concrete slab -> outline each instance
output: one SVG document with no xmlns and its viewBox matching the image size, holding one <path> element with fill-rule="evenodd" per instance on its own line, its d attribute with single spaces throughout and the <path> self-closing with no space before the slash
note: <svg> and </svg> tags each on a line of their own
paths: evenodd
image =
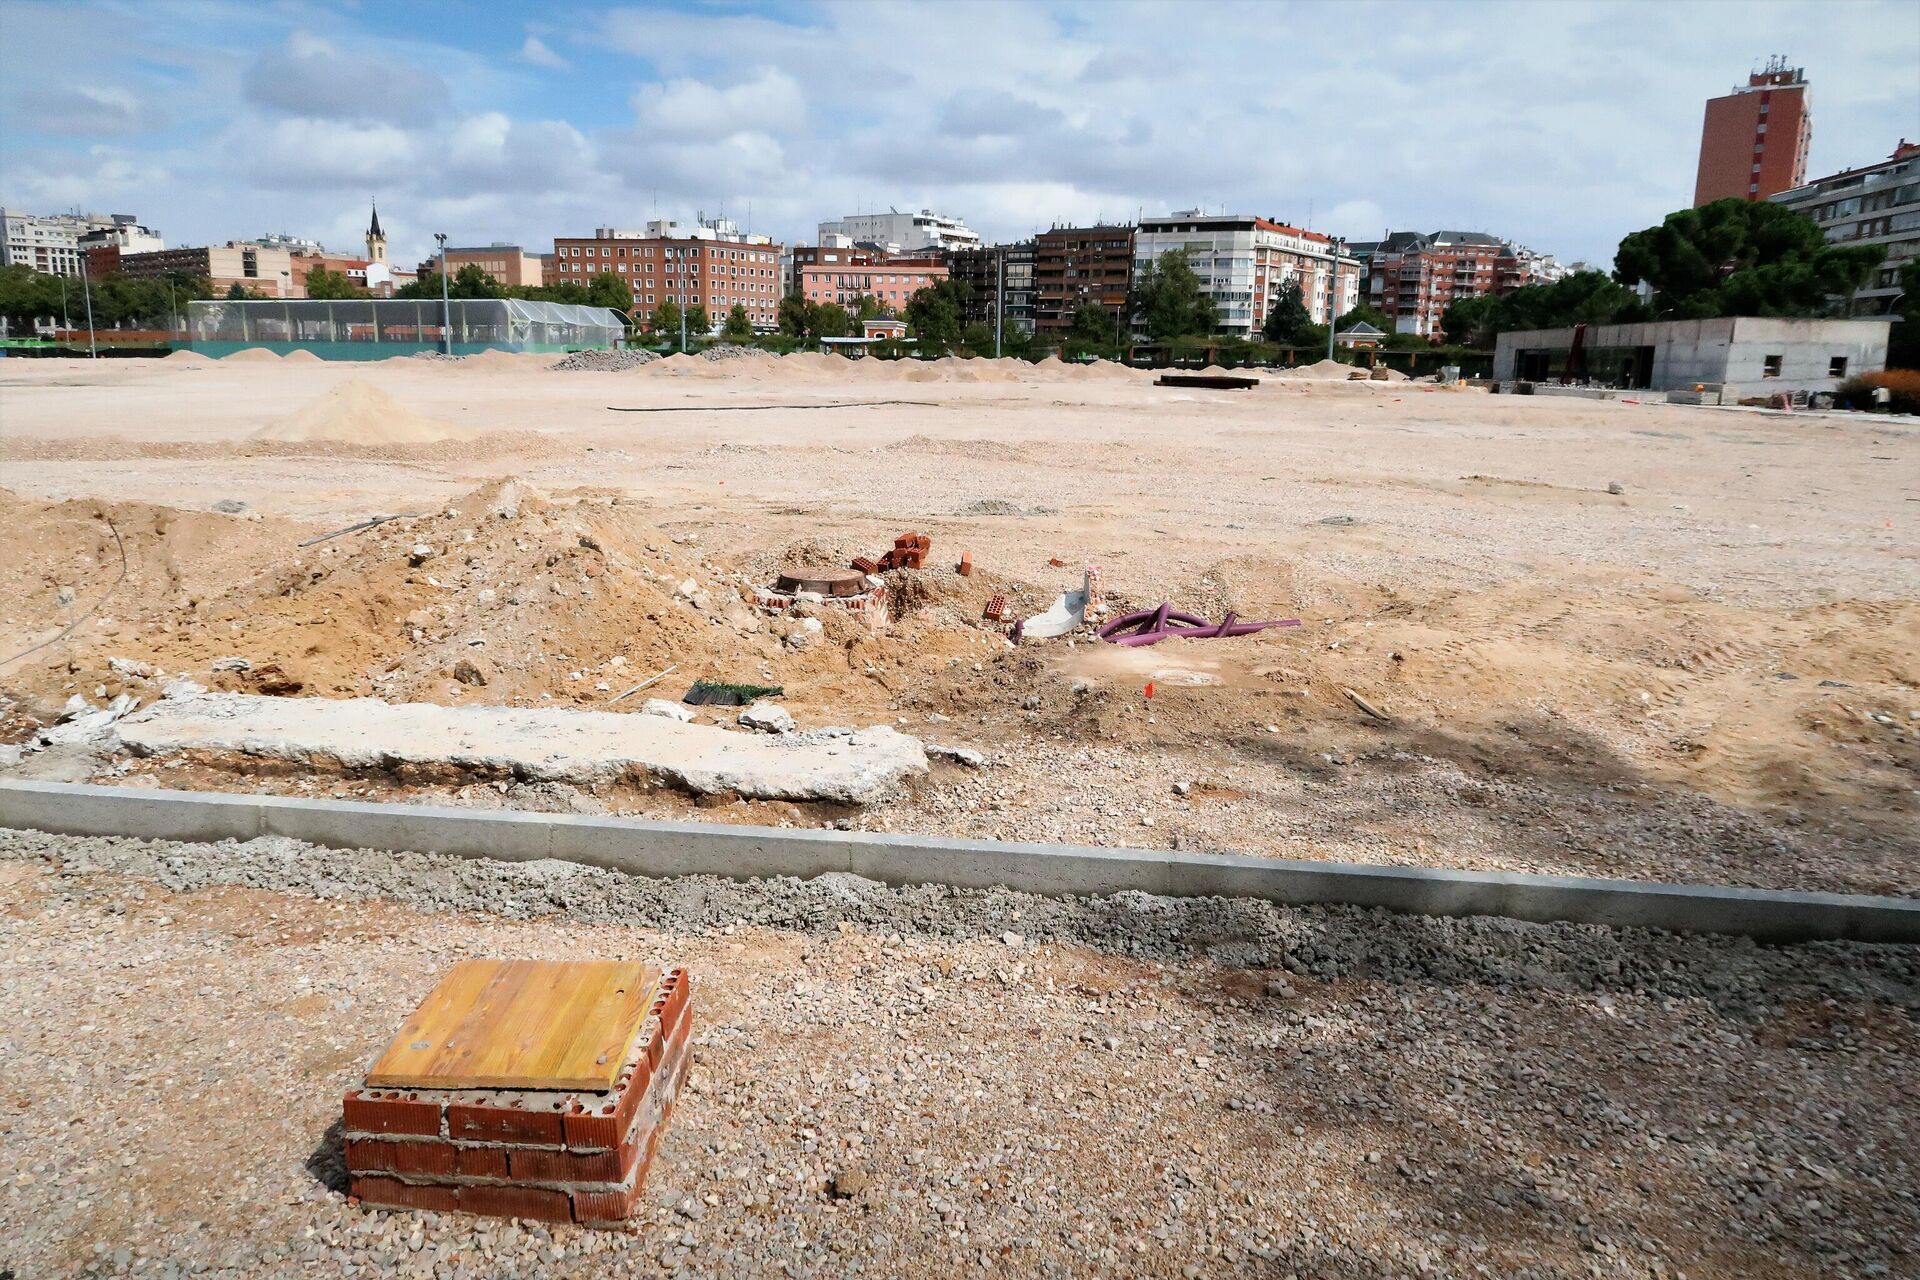
<svg viewBox="0 0 1920 1280">
<path fill-rule="evenodd" d="M 115 724 L 117 743 L 140 755 L 224 752 L 354 768 L 443 765 L 531 779 L 583 783 L 644 776 L 701 794 L 736 793 L 750 798 L 866 804 L 875 801 L 908 776 L 926 772 L 926 754 L 918 740 L 878 725 L 848 735 L 742 733 L 655 716 L 554 709 L 388 703 L 374 698 L 339 700 L 208 694 L 159 703 Z"/>
<path fill-rule="evenodd" d="M 1173 896 L 1240 896 L 1290 904 L 1346 904 L 1434 916 L 1490 915 L 1522 920 L 1742 935 L 1777 944 L 1826 939 L 1920 945 L 1920 900 L 1367 864 L 1323 863 L 1175 852 L 1016 844 L 907 835 L 792 830 L 256 796 L 239 796 L 0 779 L 0 826 L 68 834 L 202 841 L 282 833 L 331 848 L 406 848 L 456 856 L 518 860 L 549 857 L 650 877 L 707 874 L 743 879 L 849 872 L 891 884 L 940 883 L 964 887 L 999 885 L 1032 893 L 1106 895 L 1134 889 Z"/>
</svg>

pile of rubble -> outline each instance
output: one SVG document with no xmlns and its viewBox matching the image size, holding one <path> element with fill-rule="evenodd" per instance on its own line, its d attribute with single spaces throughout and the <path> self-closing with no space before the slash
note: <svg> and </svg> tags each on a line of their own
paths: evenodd
<svg viewBox="0 0 1920 1280">
<path fill-rule="evenodd" d="M 591 350 L 574 352 L 553 364 L 551 368 L 558 371 L 586 371 L 621 372 L 641 367 L 660 359 L 655 353 L 647 350 L 630 348 L 618 350 Z"/>
<path fill-rule="evenodd" d="M 699 358 L 712 362 L 731 360 L 759 356 L 765 358 L 765 354 L 755 348 L 733 344 L 721 344 L 707 348 L 699 353 Z"/>
</svg>

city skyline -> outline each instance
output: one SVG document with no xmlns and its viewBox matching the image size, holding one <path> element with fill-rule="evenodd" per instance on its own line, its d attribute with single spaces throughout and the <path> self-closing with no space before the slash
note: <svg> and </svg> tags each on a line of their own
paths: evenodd
<svg viewBox="0 0 1920 1280">
<path fill-rule="evenodd" d="M 518 242 L 533 250 L 600 225 L 722 214 L 784 243 L 810 243 L 817 222 L 855 212 L 928 207 L 962 218 L 991 241 L 1025 237 L 1052 224 L 1127 221 L 1189 207 L 1270 216 L 1353 239 L 1441 227 L 1488 231 L 1562 258 L 1608 265 L 1619 236 L 1689 204 L 1703 106 L 1776 51 L 1806 69 L 1816 109 L 1809 173 L 1871 163 L 1914 127 L 1920 30 L 1906 4 L 1742 4 L 1740 44 L 1727 43 L 1721 6 L 1451 4 L 1424 8 L 1417 29 L 1396 5 L 949 4 L 930 7 L 780 3 L 557 6 L 530 24 L 515 10 L 474 6 L 451 24 L 433 6 L 189 3 L 49 5 L 9 2 L 0 201 L 44 213 L 74 207 L 135 213 L 177 245 L 282 231 L 351 246 L 377 196 L 399 262 L 423 257 L 439 229 L 463 243 Z M 964 29 L 968 57 L 937 52 Z M 1641 47 L 1656 12 L 1662 40 Z"/>
</svg>

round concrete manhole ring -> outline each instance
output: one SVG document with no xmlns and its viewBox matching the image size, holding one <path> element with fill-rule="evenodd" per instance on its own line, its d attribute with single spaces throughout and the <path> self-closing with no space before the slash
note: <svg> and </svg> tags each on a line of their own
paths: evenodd
<svg viewBox="0 0 1920 1280">
<path fill-rule="evenodd" d="M 848 597 L 859 595 L 866 590 L 866 575 L 855 569 L 818 566 L 789 565 L 782 569 L 776 581 L 776 588 L 785 593 L 813 592 L 823 596 Z"/>
</svg>

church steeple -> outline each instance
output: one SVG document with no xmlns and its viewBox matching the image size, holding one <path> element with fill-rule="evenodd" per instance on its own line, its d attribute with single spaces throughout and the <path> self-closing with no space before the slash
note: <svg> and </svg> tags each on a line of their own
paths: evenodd
<svg viewBox="0 0 1920 1280">
<path fill-rule="evenodd" d="M 366 235 L 367 258 L 373 262 L 382 262 L 386 260 L 387 240 L 379 221 L 376 202 L 373 206 L 371 220 Z"/>
</svg>

